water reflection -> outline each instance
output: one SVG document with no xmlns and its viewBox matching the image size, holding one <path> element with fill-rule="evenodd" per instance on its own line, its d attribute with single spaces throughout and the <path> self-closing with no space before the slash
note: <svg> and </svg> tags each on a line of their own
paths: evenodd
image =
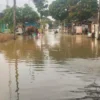
<svg viewBox="0 0 100 100">
<path fill-rule="evenodd" d="M 13 41 L 2 45 L 2 44 L 0 45 L 1 51 L 4 51 L 5 53 L 6 58 L 11 59 L 11 61 L 15 59 L 15 52 L 17 52 L 18 59 L 21 61 L 25 60 L 27 61 L 31 61 L 29 60 L 34 59 L 34 62 L 39 63 L 43 63 L 44 58 L 45 50 L 49 52 L 50 55 L 49 56 L 56 60 L 63 60 L 67 58 L 90 58 L 99 57 L 100 55 L 99 50 L 100 52 L 99 44 L 98 46 L 99 42 L 96 40 L 92 40 L 85 38 L 87 37 L 79 36 L 72 36 L 74 37 L 68 36 L 62 36 L 58 35 L 55 37 L 52 33 L 51 35 L 47 35 L 35 40 L 31 39 L 26 39 L 26 40 L 24 39 L 16 41 L 16 49 L 14 49 L 15 43 Z"/>
<path fill-rule="evenodd" d="M 0 44 L 0 53 L 4 55 L 1 57 L 4 61 L 3 63 L 5 70 L 7 66 L 9 63 L 9 71 L 1 74 L 3 75 L 1 76 L 7 76 L 4 74 L 9 72 L 9 82 L 8 80 L 9 87 L 9 98 L 2 100 L 29 100 L 27 99 L 34 100 L 48 100 L 49 97 L 52 100 L 67 100 L 70 98 L 74 98 L 71 100 L 89 100 L 87 99 L 99 100 L 100 96 L 99 86 L 100 85 L 95 82 L 92 84 L 90 84 L 94 79 L 96 76 L 98 79 L 98 81 L 100 81 L 98 77 L 100 76 L 100 61 L 99 63 L 100 57 L 100 48 L 99 44 L 100 42 L 96 40 L 89 39 L 85 36 L 79 35 L 80 36 L 75 36 L 56 34 L 51 33 L 44 35 L 37 39 L 36 38 L 34 39 L 27 37 L 24 38 L 22 37 L 15 41 L 11 41 L 3 44 Z M 0 86 L 2 86 L 3 82 L 1 82 Z M 0 70 L 3 71 L 3 66 Z M 89 83 L 90 85 L 84 86 Z M 1 89 L 6 91 L 8 91 L 5 89 Z M 3 93 L 4 97 L 6 93 Z M 6 92 L 7 96 L 8 92 Z"/>
<path fill-rule="evenodd" d="M 19 100 L 19 79 L 18 66 L 18 61 L 17 56 L 16 54 L 15 66 L 15 73 L 16 85 L 16 90 L 15 91 L 17 95 L 17 99 L 15 100 Z"/>
<path fill-rule="evenodd" d="M 11 78 L 12 80 L 11 76 L 11 72 L 10 61 L 9 63 L 9 68 L 8 66 L 9 70 L 9 83 L 8 81 L 9 85 L 8 84 L 9 88 L 9 100 L 12 100 L 12 85 L 11 87 L 12 83 L 12 82 Z"/>
<path fill-rule="evenodd" d="M 50 51 L 50 56 L 54 57 L 54 59 L 59 60 L 65 59 L 66 61 L 66 58 L 90 58 L 99 57 L 100 55 L 100 53 L 97 51 L 100 51 L 100 49 L 98 45 L 99 42 L 95 40 L 94 42 L 94 40 L 86 39 L 86 37 L 78 36 L 80 37 L 75 36 L 71 37 L 70 36 L 65 38 L 65 36 L 62 36 L 60 40 L 60 49 L 59 51 L 59 47 L 55 47 L 51 50 Z M 93 45 L 90 44 L 94 44 L 95 47 L 93 49 Z M 55 49 L 56 49 L 56 51 L 52 50 Z"/>
</svg>

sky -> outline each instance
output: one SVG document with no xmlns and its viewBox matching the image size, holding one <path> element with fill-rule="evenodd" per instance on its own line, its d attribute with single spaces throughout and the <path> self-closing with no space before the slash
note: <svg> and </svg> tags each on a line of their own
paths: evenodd
<svg viewBox="0 0 100 100">
<path fill-rule="evenodd" d="M 32 4 L 32 0 L 16 0 L 17 2 L 17 6 L 23 6 L 26 2 L 28 4 L 35 9 L 35 7 L 33 3 Z M 7 2 L 6 4 L 7 0 L 2 0 L 2 2 L 0 2 L 0 12 L 4 9 L 5 9 Z M 11 7 L 13 4 L 13 0 L 8 0 L 9 3 L 8 3 Z M 55 1 L 53 0 L 48 0 L 49 4 L 53 2 L 51 1 Z"/>
</svg>

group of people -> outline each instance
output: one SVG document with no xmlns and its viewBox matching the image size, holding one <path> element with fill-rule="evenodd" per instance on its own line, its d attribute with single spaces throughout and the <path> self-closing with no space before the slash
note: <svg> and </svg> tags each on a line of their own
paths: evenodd
<svg viewBox="0 0 100 100">
<path fill-rule="evenodd" d="M 16 27 L 16 33 L 25 35 L 38 36 L 40 34 L 38 28 L 33 26 L 25 26 L 27 27 L 23 26 L 20 25 Z"/>
<path fill-rule="evenodd" d="M 36 27 L 32 26 L 28 26 L 25 28 L 25 32 L 29 35 L 32 35 L 34 32 L 34 34 L 38 34 L 38 29 Z"/>
<path fill-rule="evenodd" d="M 40 33 L 39 32 L 38 28 L 37 28 L 33 26 L 28 26 L 24 28 L 26 29 L 25 30 L 23 34 L 26 35 L 28 35 L 32 37 L 38 37 Z"/>
</svg>

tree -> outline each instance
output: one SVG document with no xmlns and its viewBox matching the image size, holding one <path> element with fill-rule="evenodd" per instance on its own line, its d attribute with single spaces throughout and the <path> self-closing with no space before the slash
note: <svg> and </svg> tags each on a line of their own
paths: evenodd
<svg viewBox="0 0 100 100">
<path fill-rule="evenodd" d="M 37 14 L 38 13 L 34 11 L 32 7 L 28 6 L 28 4 L 25 4 L 23 8 L 21 7 L 18 8 L 17 11 L 18 18 L 16 19 L 19 21 L 25 22 L 26 21 L 30 22 L 39 20 L 39 15 Z M 18 16 L 18 14 L 19 14 L 19 15 Z M 19 18 L 19 16 L 20 16 L 20 17 Z"/>
<path fill-rule="evenodd" d="M 97 0 L 81 0 L 77 3 L 78 4 L 72 7 L 74 8 L 70 7 L 72 8 L 70 12 L 70 16 L 68 17 L 70 17 L 74 20 L 81 21 L 87 20 L 91 17 L 95 15 L 97 12 L 98 7 Z"/>
<path fill-rule="evenodd" d="M 66 3 L 67 3 L 67 0 L 57 0 L 53 2 L 52 3 L 49 7 L 49 10 L 50 14 L 54 19 L 62 21 L 65 19 L 66 19 L 66 18 L 68 15 L 68 11 Z"/>
<path fill-rule="evenodd" d="M 4 15 L 4 16 L 2 20 L 10 25 L 10 26 L 13 25 L 13 8 L 9 7 L 3 11 Z"/>
<path fill-rule="evenodd" d="M 58 0 L 54 1 L 49 7 L 49 10 L 51 15 L 54 19 L 59 20 L 61 21 L 66 19 L 68 21 L 75 21 L 75 20 L 79 21 L 83 21 L 88 19 L 98 12 L 97 11 L 98 5 L 97 0 Z"/>
<path fill-rule="evenodd" d="M 40 14 L 41 18 L 44 16 L 47 16 L 48 14 L 48 8 L 47 10 L 48 6 L 47 2 L 48 4 L 47 0 L 33 0 L 34 3 L 37 9 Z"/>
<path fill-rule="evenodd" d="M 31 7 L 26 4 L 25 3 L 24 7 L 16 7 L 16 22 L 18 23 L 20 23 L 18 22 L 23 23 L 27 21 L 30 22 L 34 21 L 38 21 L 39 20 L 39 16 Z M 4 15 L 4 16 L 3 20 L 10 25 L 13 25 L 13 7 L 10 7 L 8 8 L 3 11 Z"/>
</svg>

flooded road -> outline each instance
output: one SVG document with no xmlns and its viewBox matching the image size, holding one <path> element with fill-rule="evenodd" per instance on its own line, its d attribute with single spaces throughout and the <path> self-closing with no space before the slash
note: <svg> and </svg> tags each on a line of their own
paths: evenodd
<svg viewBox="0 0 100 100">
<path fill-rule="evenodd" d="M 49 33 L 36 39 L 32 39 L 28 37 L 23 37 L 25 38 L 19 37 L 17 41 L 12 41 L 2 44 L 0 44 L 0 100 L 100 100 L 100 41 L 90 39 L 85 36 L 77 35 L 79 36 L 72 36 L 57 34 Z"/>
</svg>

